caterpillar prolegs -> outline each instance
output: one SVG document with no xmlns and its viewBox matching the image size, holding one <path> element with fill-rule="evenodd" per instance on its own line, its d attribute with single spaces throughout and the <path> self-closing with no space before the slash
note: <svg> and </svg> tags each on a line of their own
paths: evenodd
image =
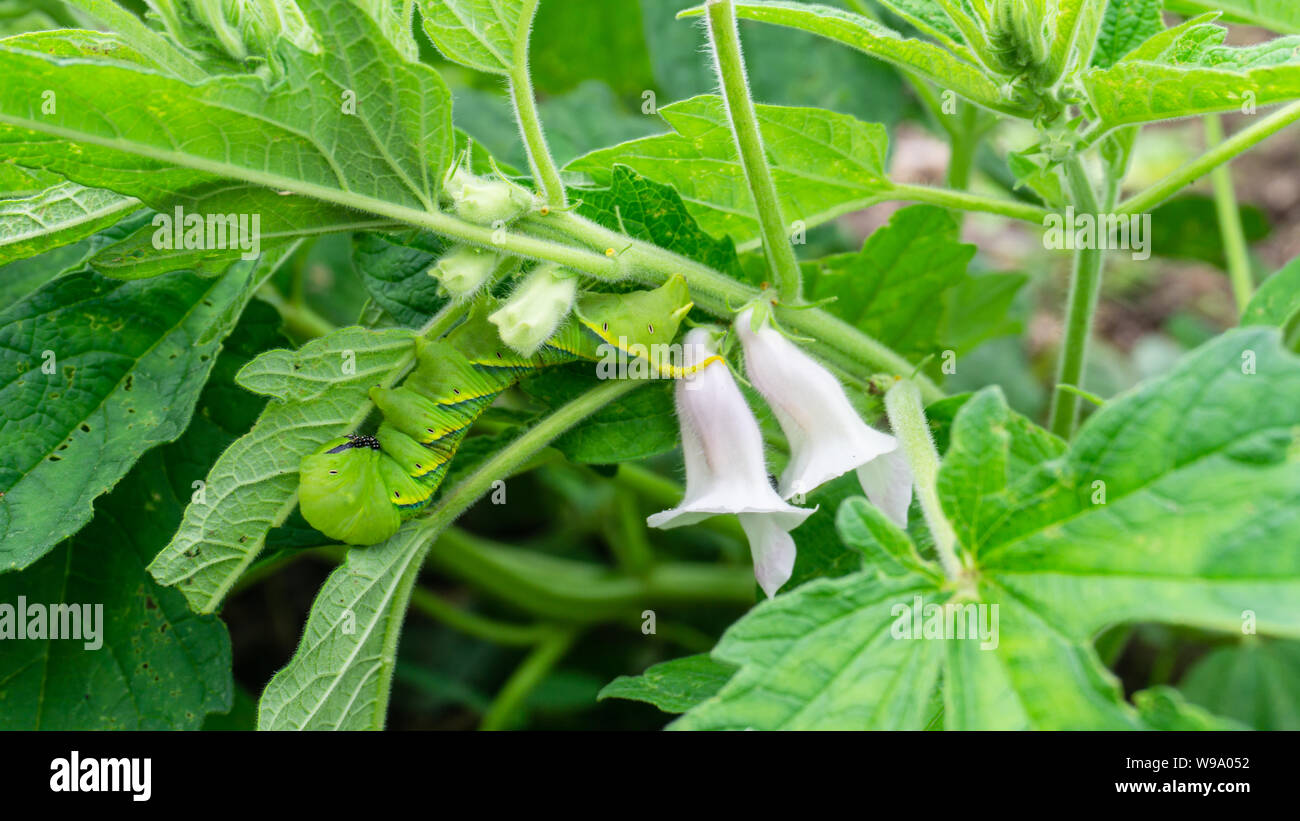
<svg viewBox="0 0 1300 821">
<path fill-rule="evenodd" d="M 374 435 L 351 435 L 332 440 L 301 461 L 299 503 L 306 521 L 327 536 L 352 545 L 373 545 L 394 535 L 403 521 L 415 516 L 429 505 L 470 426 L 509 386 L 538 369 L 583 359 L 599 360 L 613 350 L 643 358 L 656 346 L 671 342 L 692 305 L 684 279 L 675 276 L 658 289 L 621 294 L 591 294 L 578 299 L 573 316 L 532 356 L 522 356 L 502 343 L 497 328 L 486 320 L 493 304 L 487 300 L 476 305 L 466 320 L 438 341 L 417 340 L 417 366 L 400 388 L 372 388 L 369 395 L 385 418 Z M 654 355 L 648 360 L 653 375 L 681 378 L 718 360 L 717 356 L 688 370 Z"/>
</svg>

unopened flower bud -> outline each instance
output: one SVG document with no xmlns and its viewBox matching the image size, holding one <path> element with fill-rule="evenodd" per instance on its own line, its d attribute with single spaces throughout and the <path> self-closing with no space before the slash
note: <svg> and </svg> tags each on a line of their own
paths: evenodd
<svg viewBox="0 0 1300 821">
<path fill-rule="evenodd" d="M 476 293 L 488 280 L 498 264 L 498 254 L 475 246 L 457 246 L 441 258 L 429 271 L 429 275 L 435 277 L 452 298 L 464 298 Z"/>
<path fill-rule="evenodd" d="M 570 313 L 577 295 L 577 281 L 570 271 L 555 265 L 545 265 L 533 271 L 513 292 L 502 307 L 487 318 L 497 326 L 502 340 L 515 351 L 525 356 L 531 356 L 552 336 Z"/>
<path fill-rule="evenodd" d="M 512 222 L 533 206 L 533 197 L 526 189 L 504 180 L 480 178 L 461 169 L 457 169 L 447 187 L 447 192 L 457 215 L 470 222 L 480 225 L 490 226 L 499 221 Z"/>
</svg>

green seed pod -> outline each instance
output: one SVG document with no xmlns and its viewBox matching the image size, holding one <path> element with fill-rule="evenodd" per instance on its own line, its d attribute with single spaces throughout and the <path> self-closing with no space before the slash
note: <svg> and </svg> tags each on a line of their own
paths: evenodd
<svg viewBox="0 0 1300 821">
<path fill-rule="evenodd" d="M 481 289 L 491 276 L 499 263 L 499 257 L 496 253 L 473 246 L 457 246 L 441 258 L 428 272 L 429 276 L 435 277 L 450 296 L 457 299 L 467 298 Z"/>
<path fill-rule="evenodd" d="M 503 306 L 487 318 L 497 327 L 503 342 L 520 354 L 530 356 L 553 335 L 572 309 L 577 295 L 577 282 L 570 272 L 556 265 L 546 265 L 536 269 L 510 296 Z"/>
</svg>

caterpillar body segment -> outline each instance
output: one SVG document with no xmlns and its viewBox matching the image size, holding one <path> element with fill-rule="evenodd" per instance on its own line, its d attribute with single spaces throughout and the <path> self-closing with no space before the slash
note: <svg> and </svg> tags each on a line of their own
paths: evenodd
<svg viewBox="0 0 1300 821">
<path fill-rule="evenodd" d="M 330 537 L 355 546 L 383 542 L 397 531 L 403 521 L 416 516 L 430 504 L 470 426 L 506 390 L 527 374 L 580 359 L 599 361 L 608 345 L 631 357 L 645 357 L 652 345 L 671 343 L 691 306 L 685 280 L 675 276 L 658 289 L 624 294 L 598 294 L 581 297 L 572 316 L 532 355 L 524 356 L 505 345 L 487 317 L 496 305 L 490 298 L 480 301 L 464 322 L 438 341 L 417 340 L 416 367 L 399 388 L 372 387 L 369 395 L 385 419 L 373 436 L 347 436 L 330 442 L 303 460 L 300 467 L 300 507 L 308 523 Z M 715 357 L 690 369 L 652 361 L 651 372 L 657 376 L 683 377 L 720 357 Z"/>
</svg>

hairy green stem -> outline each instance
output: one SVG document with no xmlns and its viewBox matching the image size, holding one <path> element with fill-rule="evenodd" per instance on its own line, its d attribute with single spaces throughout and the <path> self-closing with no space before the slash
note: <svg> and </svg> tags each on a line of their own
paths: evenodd
<svg viewBox="0 0 1300 821">
<path fill-rule="evenodd" d="M 337 327 L 304 303 L 286 299 L 274 286 L 267 284 L 257 291 L 258 298 L 270 305 L 279 313 L 285 329 L 295 338 L 301 341 L 311 340 L 329 334 Z"/>
<path fill-rule="evenodd" d="M 1062 344 L 1048 425 L 1050 431 L 1068 440 L 1074 431 L 1078 416 L 1079 395 L 1062 389 L 1060 385 L 1071 385 L 1082 389 L 1093 318 L 1100 289 L 1104 252 L 1094 242 L 1092 248 L 1076 249 L 1069 290 L 1065 334 Z M 1079 213 L 1096 215 L 1099 209 L 1096 192 L 1077 154 L 1065 162 L 1066 177 L 1074 204 Z"/>
<path fill-rule="evenodd" d="M 1243 313 L 1253 294 L 1253 280 L 1251 264 L 1233 183 L 1231 172 L 1227 165 L 1221 165 L 1210 173 L 1218 219 L 1229 276 L 1238 313 Z M 1223 143 L 1224 138 L 1222 119 L 1217 115 L 1210 115 L 1205 118 L 1205 131 L 1207 147 L 1212 148 Z"/>
<path fill-rule="evenodd" d="M 503 686 L 483 717 L 480 729 L 486 731 L 506 729 L 530 694 L 570 649 L 578 636 L 576 628 L 553 628 L 548 636 L 532 650 Z"/>
<path fill-rule="evenodd" d="M 539 0 L 525 0 L 520 15 L 520 30 L 516 32 L 512 67 L 508 75 L 509 87 L 520 129 L 534 177 L 546 200 L 553 207 L 564 207 L 566 203 L 566 192 L 556 164 L 548 146 L 537 109 L 529 62 L 530 28 Z"/>
<path fill-rule="evenodd" d="M 895 183 L 890 190 L 888 199 L 932 204 L 952 209 L 984 212 L 1042 225 L 1045 217 L 1052 212 L 1042 207 L 1011 199 L 992 198 L 960 191 L 921 185 Z"/>
<path fill-rule="evenodd" d="M 798 304 L 802 298 L 802 276 L 790 237 L 790 229 L 785 221 L 767 160 L 756 112 L 749 89 L 732 0 L 707 0 L 708 29 L 717 73 L 747 184 L 756 206 L 768 261 L 779 298 L 786 304 Z"/>
<path fill-rule="evenodd" d="M 963 192 L 969 185 L 978 139 L 978 122 L 979 110 L 974 104 L 967 102 L 963 107 L 959 127 L 950 132 L 951 155 L 947 171 L 947 187 L 955 192 Z"/>
<path fill-rule="evenodd" d="M 946 576 L 951 580 L 960 579 L 964 567 L 956 554 L 956 538 L 954 530 L 942 511 L 937 492 L 937 478 L 940 462 L 925 415 L 921 394 L 917 386 L 909 379 L 902 379 L 895 383 L 885 395 L 885 405 L 892 431 L 899 441 L 912 472 L 917 498 L 932 536 L 940 563 Z"/>
<path fill-rule="evenodd" d="M 649 243 L 633 240 L 571 213 L 554 213 L 546 217 L 534 216 L 525 222 L 543 221 L 579 242 L 595 248 L 623 249 L 616 261 L 605 259 L 618 272 L 610 277 L 626 276 L 649 285 L 659 285 L 669 274 L 680 273 L 685 277 L 697 306 L 717 316 L 728 318 L 743 305 L 758 296 L 760 292 L 697 262 Z M 901 374 L 910 373 L 915 369 L 913 364 L 847 323 L 820 309 L 778 307 L 777 316 L 785 326 L 819 341 L 812 350 L 848 372 L 866 378 L 879 371 Z M 930 380 L 922 378 L 920 382 L 928 402 L 945 396 Z"/>
<path fill-rule="evenodd" d="M 1186 164 L 1152 185 L 1147 189 L 1120 204 L 1118 211 L 1126 214 L 1147 212 L 1215 168 L 1225 163 L 1300 119 L 1300 101 L 1282 108 L 1255 124 L 1237 133 L 1210 149 L 1200 157 Z"/>
</svg>

